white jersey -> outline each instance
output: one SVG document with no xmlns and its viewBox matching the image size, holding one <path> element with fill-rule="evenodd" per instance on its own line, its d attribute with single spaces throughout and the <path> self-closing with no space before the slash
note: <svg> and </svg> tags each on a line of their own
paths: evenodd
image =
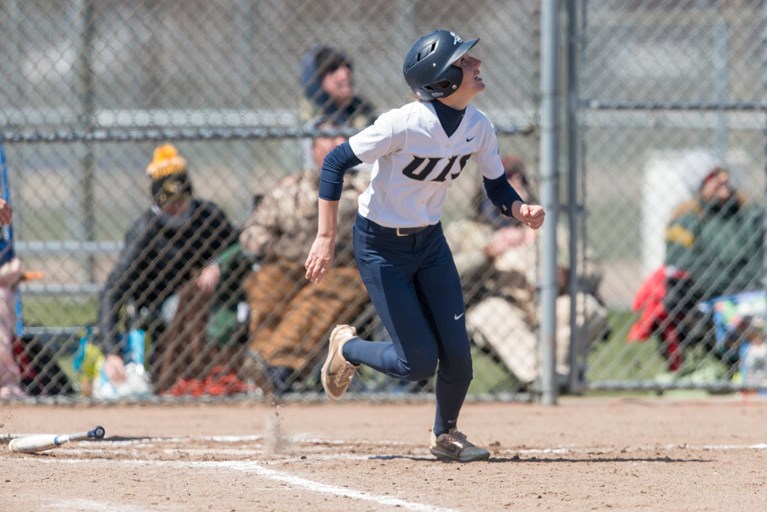
<svg viewBox="0 0 767 512">
<path fill-rule="evenodd" d="M 360 215 L 384 227 L 416 227 L 435 224 L 440 221 L 448 189 L 464 168 L 469 158 L 473 156 L 483 176 L 489 179 L 496 179 L 504 173 L 494 128 L 484 113 L 469 105 L 457 129 L 449 138 L 445 133 L 431 103 L 418 101 L 382 114 L 374 124 L 350 138 L 349 143 L 355 155 L 365 163 L 373 163 L 371 183 L 357 201 Z"/>
</svg>

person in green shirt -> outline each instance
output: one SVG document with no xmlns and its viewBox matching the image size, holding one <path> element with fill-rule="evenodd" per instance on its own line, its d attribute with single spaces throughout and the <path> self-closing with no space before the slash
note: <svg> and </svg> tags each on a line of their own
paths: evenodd
<svg viewBox="0 0 767 512">
<path fill-rule="evenodd" d="M 679 205 L 673 213 L 665 231 L 665 244 L 666 290 L 664 305 L 674 332 L 670 338 L 664 341 L 667 350 L 678 351 L 687 343 L 697 320 L 697 305 L 701 302 L 720 296 L 756 289 L 762 287 L 764 216 L 763 209 L 747 200 L 731 183 L 729 170 L 716 166 L 701 181 L 697 196 Z"/>
</svg>

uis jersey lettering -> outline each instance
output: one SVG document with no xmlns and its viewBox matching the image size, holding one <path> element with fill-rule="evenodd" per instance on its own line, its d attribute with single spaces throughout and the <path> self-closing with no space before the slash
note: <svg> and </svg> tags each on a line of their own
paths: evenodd
<svg viewBox="0 0 767 512">
<path fill-rule="evenodd" d="M 349 143 L 355 155 L 364 162 L 373 164 L 370 187 L 359 197 L 359 214 L 385 227 L 414 227 L 437 224 L 440 220 L 447 192 L 464 168 L 469 158 L 473 156 L 484 177 L 494 180 L 504 173 L 499 154 L 498 142 L 492 125 L 484 113 L 469 104 L 457 130 L 449 138 L 443 129 L 431 103 L 418 101 L 382 114 L 374 124 L 349 139 Z"/>
</svg>

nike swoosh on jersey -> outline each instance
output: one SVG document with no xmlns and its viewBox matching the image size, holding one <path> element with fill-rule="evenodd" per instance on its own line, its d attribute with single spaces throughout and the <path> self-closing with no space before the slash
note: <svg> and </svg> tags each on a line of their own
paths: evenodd
<svg viewBox="0 0 767 512">
<path fill-rule="evenodd" d="M 470 138 L 468 137 L 466 138 L 466 142 L 470 142 L 477 136 L 474 136 Z"/>
<path fill-rule="evenodd" d="M 464 313 L 463 311 L 461 314 L 455 314 L 454 316 L 454 320 L 459 320 L 462 316 L 463 318 Z"/>
</svg>

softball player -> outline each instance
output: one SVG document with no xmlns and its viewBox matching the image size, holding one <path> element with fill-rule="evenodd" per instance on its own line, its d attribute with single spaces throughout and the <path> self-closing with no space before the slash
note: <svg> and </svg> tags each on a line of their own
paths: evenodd
<svg viewBox="0 0 767 512">
<path fill-rule="evenodd" d="M 494 130 L 484 113 L 469 105 L 471 99 L 486 88 L 480 74 L 480 60 L 467 54 L 480 39 L 465 41 L 448 30 L 435 30 L 419 38 L 405 56 L 403 71 L 405 80 L 419 100 L 382 114 L 374 124 L 335 148 L 324 160 L 320 179 L 318 232 L 306 261 L 306 278 L 317 283 L 333 264 L 338 205 L 345 171 L 363 162 L 373 164 L 371 182 L 358 201 L 358 215 L 353 229 L 355 256 L 362 277 L 372 301 L 393 341 L 373 342 L 360 339 L 351 325 L 338 325 L 331 333 L 327 359 L 322 369 L 321 379 L 328 398 L 339 400 L 345 393 L 358 366 L 364 364 L 397 379 L 422 380 L 437 371 L 435 419 L 429 451 L 439 459 L 465 462 L 488 459 L 489 452 L 470 443 L 457 428 L 457 420 L 472 377 L 472 365 L 460 279 L 440 223 L 447 190 L 460 175 L 470 157 L 474 157 L 483 176 L 486 193 L 501 212 L 537 230 L 542 224 L 545 216 L 542 206 L 525 204 L 506 179 Z"/>
</svg>

